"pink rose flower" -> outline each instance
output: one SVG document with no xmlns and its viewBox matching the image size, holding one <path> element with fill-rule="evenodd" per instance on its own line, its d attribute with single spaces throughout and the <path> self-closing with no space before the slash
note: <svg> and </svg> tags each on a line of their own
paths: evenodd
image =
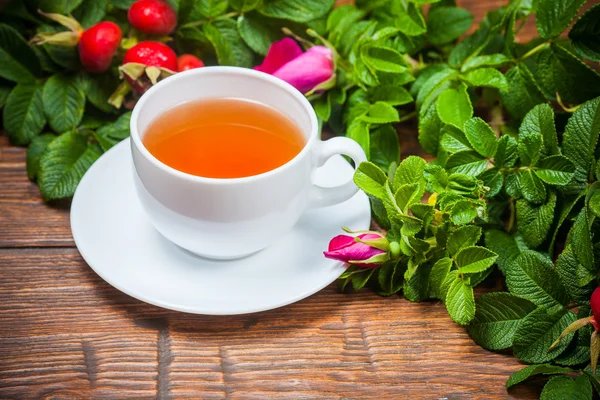
<svg viewBox="0 0 600 400">
<path fill-rule="evenodd" d="M 333 53 L 329 48 L 322 46 L 314 46 L 304 53 L 299 45 L 292 38 L 285 38 L 280 41 L 273 43 L 270 48 L 267 56 L 264 60 L 263 64 L 255 68 L 256 70 L 270 74 L 279 78 L 287 82 L 304 94 L 308 93 L 334 77 L 335 73 L 335 68 L 333 60 Z"/>
<path fill-rule="evenodd" d="M 386 251 L 372 247 L 367 244 L 355 241 L 355 237 L 345 235 L 341 235 L 334 238 L 330 241 L 328 251 L 323 254 L 328 258 L 345 262 L 365 268 L 373 268 L 377 267 L 385 262 L 385 260 L 373 263 L 372 262 L 362 263 L 360 262 L 367 261 L 376 256 L 386 254 Z M 357 237 L 364 241 L 382 239 L 383 236 L 376 234 L 363 234 Z"/>
</svg>

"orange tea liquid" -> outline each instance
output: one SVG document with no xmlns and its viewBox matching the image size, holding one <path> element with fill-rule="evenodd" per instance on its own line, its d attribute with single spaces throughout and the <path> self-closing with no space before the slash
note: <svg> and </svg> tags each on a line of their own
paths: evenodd
<svg viewBox="0 0 600 400">
<path fill-rule="evenodd" d="M 225 98 L 189 102 L 176 107 L 160 115 L 150 125 L 144 134 L 142 140 L 147 149 L 159 160 L 169 166 L 185 173 L 208 178 L 238 178 L 258 175 L 280 167 L 294 158 L 305 146 L 306 141 L 299 128 L 285 116 L 272 108 L 261 104 L 239 99 Z"/>
</svg>

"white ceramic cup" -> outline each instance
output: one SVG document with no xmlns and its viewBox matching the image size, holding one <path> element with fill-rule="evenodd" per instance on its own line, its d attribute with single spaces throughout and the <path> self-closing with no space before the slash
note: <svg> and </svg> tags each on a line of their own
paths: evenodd
<svg viewBox="0 0 600 400">
<path fill-rule="evenodd" d="M 358 165 L 366 159 L 363 149 L 349 138 L 335 138 L 324 142 L 319 139 L 319 126 L 315 112 L 305 96 L 282 80 L 254 70 L 231 67 L 208 67 L 179 73 L 158 83 L 143 95 L 136 105 L 131 118 L 131 133 L 134 174 L 137 192 L 144 208 L 155 228 L 170 241 L 194 254 L 213 259 L 235 259 L 250 255 L 268 247 L 292 229 L 302 214 L 309 208 L 335 205 L 351 198 L 358 190 L 352 180 L 337 187 L 326 188 L 312 184 L 312 174 L 331 157 L 340 154 L 348 155 Z M 218 179 L 195 176 L 174 169 L 155 158 L 144 146 L 142 138 L 150 123 L 164 112 L 186 102 L 214 98 L 238 98 L 258 102 L 271 107 L 290 118 L 300 129 L 306 140 L 306 145 L 296 157 L 281 167 L 259 175 L 235 179 Z"/>
</svg>

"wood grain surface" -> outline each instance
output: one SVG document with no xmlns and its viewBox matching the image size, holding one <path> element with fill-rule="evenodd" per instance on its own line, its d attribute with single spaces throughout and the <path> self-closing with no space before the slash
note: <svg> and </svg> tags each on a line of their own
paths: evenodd
<svg viewBox="0 0 600 400">
<path fill-rule="evenodd" d="M 328 399 L 349 398 L 400 399 L 533 399 L 539 395 L 540 381 L 506 391 L 503 384 L 509 375 L 523 366 L 509 354 L 492 353 L 475 345 L 464 329 L 451 321 L 443 305 L 437 302 L 411 303 L 400 297 L 382 298 L 366 290 L 356 294 L 339 294 L 334 285 L 307 299 L 281 309 L 247 316 L 227 317 L 196 316 L 167 311 L 138 301 L 109 286 L 87 266 L 74 246 L 69 227 L 69 201 L 47 205 L 42 201 L 37 187 L 26 178 L 24 149 L 10 146 L 6 137 L 0 137 L 0 399 Z M 481 1 L 460 1 L 480 19 L 486 10 L 507 2 L 497 0 Z M 414 130 L 403 129 L 400 136 L 404 155 L 418 153 Z M 478 294 L 499 288 L 485 287 Z"/>
</svg>

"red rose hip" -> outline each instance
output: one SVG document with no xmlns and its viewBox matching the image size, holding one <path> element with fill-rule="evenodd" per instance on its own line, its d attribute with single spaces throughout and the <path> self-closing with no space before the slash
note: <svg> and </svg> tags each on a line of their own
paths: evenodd
<svg viewBox="0 0 600 400">
<path fill-rule="evenodd" d="M 116 24 L 108 21 L 104 21 L 97 24 L 84 31 L 80 38 L 78 46 L 80 59 L 85 69 L 90 72 L 95 73 L 100 73 L 106 71 L 110 66 L 113 57 L 120 45 L 122 34 L 120 27 Z"/>
<path fill-rule="evenodd" d="M 144 33 L 156 35 L 167 35 L 174 31 L 177 24 L 177 16 L 175 11 L 166 1 L 160 0 L 138 0 L 129 8 L 128 15 L 128 19 L 131 25 L 136 29 Z"/>
<path fill-rule="evenodd" d="M 176 73 L 178 67 L 176 54 L 172 49 L 163 43 L 151 41 L 147 41 L 139 43 L 127 51 L 124 57 L 124 64 L 121 68 L 127 80 L 137 92 L 143 93 L 161 77 L 167 76 Z"/>
<path fill-rule="evenodd" d="M 205 65 L 200 59 L 190 54 L 184 54 L 178 57 L 178 71 L 181 72 L 193 69 L 200 68 L 204 67 Z"/>
</svg>

